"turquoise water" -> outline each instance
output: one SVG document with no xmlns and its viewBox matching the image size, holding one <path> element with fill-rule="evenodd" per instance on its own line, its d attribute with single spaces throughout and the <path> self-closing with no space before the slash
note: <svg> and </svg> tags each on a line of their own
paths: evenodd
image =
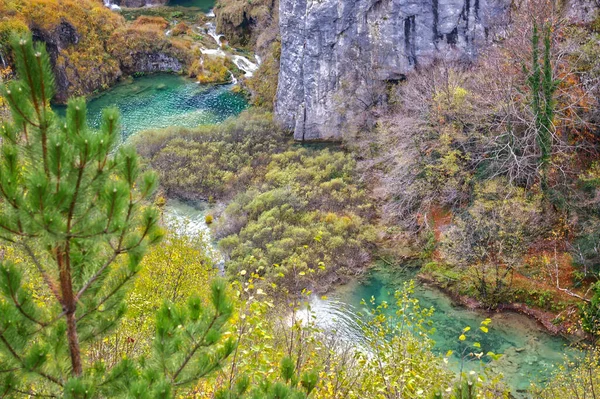
<svg viewBox="0 0 600 399">
<path fill-rule="evenodd" d="M 435 311 L 432 320 L 435 331 L 432 335 L 437 353 L 444 355 L 451 349 L 454 353 L 450 360 L 454 369 L 458 371 L 460 367 L 458 354 L 463 352 L 465 346 L 477 342 L 481 342 L 481 350 L 485 353 L 490 351 L 504 355 L 499 360 L 486 364 L 494 373 L 503 373 L 506 382 L 516 397 L 525 397 L 524 392 L 532 382 L 543 383 L 550 375 L 554 367 L 563 363 L 566 355 L 570 357 L 576 356 L 578 352 L 570 347 L 568 341 L 562 338 L 549 335 L 534 321 L 524 316 L 512 313 L 489 314 L 454 305 L 448 297 L 436 289 L 417 284 L 414 296 L 418 299 L 422 307 L 434 307 Z M 359 343 L 363 338 L 361 331 L 356 322 L 356 313 L 368 311 L 368 306 L 361 305 L 362 298 L 368 302 L 372 296 L 379 303 L 386 301 L 390 304 L 394 303 L 394 291 L 402 288 L 404 282 L 414 278 L 414 273 L 394 273 L 378 271 L 372 273 L 364 282 L 351 284 L 341 288 L 324 300 L 315 298 L 311 305 L 316 314 L 318 322 L 324 323 L 326 328 L 336 329 L 344 336 Z M 489 331 L 486 335 L 479 330 L 480 323 L 488 316 L 492 319 Z M 478 361 L 471 361 L 466 365 L 465 370 L 478 370 L 483 365 Z M 461 342 L 458 338 L 466 326 L 471 327 L 467 340 Z"/>
<path fill-rule="evenodd" d="M 170 0 L 168 3 L 169 6 L 195 7 L 206 13 L 210 11 L 215 5 L 215 0 Z"/>
<path fill-rule="evenodd" d="M 99 127 L 102 109 L 109 106 L 117 106 L 121 112 L 121 121 L 124 139 L 137 132 L 149 129 L 163 128 L 171 126 L 194 127 L 205 124 L 219 123 L 228 118 L 238 114 L 247 107 L 247 102 L 244 97 L 231 92 L 231 85 L 199 85 L 195 81 L 175 75 L 159 74 L 137 78 L 129 82 L 120 83 L 106 92 L 88 102 L 88 120 L 92 126 Z M 64 114 L 64 107 L 56 107 L 58 112 Z"/>
</svg>

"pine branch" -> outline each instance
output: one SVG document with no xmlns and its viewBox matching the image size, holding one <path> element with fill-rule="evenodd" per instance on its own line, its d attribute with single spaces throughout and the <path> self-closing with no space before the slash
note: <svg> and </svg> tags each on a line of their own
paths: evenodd
<svg viewBox="0 0 600 399">
<path fill-rule="evenodd" d="M 12 388 L 12 390 L 23 395 L 30 396 L 39 397 L 43 397 L 56 398 L 57 396 L 58 395 L 48 394 L 44 394 L 31 391 L 25 391 L 14 388 Z"/>
<path fill-rule="evenodd" d="M 38 270 L 47 286 L 54 295 L 58 302 L 62 304 L 62 300 L 60 292 L 50 276 L 43 267 L 30 247 L 26 243 L 22 243 L 22 245 Z"/>
<path fill-rule="evenodd" d="M 200 347 L 204 346 L 205 339 L 209 332 L 220 316 L 219 312 L 217 311 L 214 316 L 205 332 L 200 340 L 196 343 L 191 351 L 188 355 L 175 373 L 172 378 L 173 383 L 186 366 L 187 364 L 192 358 Z"/>
<path fill-rule="evenodd" d="M 9 289 L 11 298 L 17 309 L 23 316 L 32 322 L 36 324 L 37 324 L 43 328 L 47 326 L 47 324 L 39 321 L 30 315 L 23 309 L 22 305 L 17 299 L 10 283 L 10 275 L 7 275 L 7 276 L 9 283 L 7 285 Z"/>
<path fill-rule="evenodd" d="M 113 254 L 105 263 L 79 291 L 76 296 L 76 301 L 79 301 L 82 296 L 87 290 L 113 262 L 121 252 L 119 249 L 118 249 L 113 252 Z"/>
<path fill-rule="evenodd" d="M 105 303 L 112 297 L 132 278 L 138 273 L 134 272 L 133 274 L 126 276 L 126 278 L 122 281 L 104 298 L 92 309 L 88 311 L 81 316 L 77 319 L 77 322 L 79 322 L 83 319 L 99 309 L 99 307 L 103 305 Z"/>
<path fill-rule="evenodd" d="M 14 358 L 25 368 L 24 362 L 23 362 L 22 358 L 18 355 L 14 349 L 6 339 L 2 333 L 0 333 L 0 340 L 5 346 L 9 351 Z M 57 385 L 62 387 L 63 385 L 58 379 L 50 375 L 45 373 L 38 370 L 32 370 L 37 374 L 43 377 Z"/>
<path fill-rule="evenodd" d="M 40 125 L 35 123 L 30 120 L 16 104 L 11 90 L 7 90 L 6 93 L 8 97 L 8 98 L 11 102 L 11 104 L 16 111 L 22 117 L 24 121 L 33 126 L 40 129 Z"/>
<path fill-rule="evenodd" d="M 210 374 L 214 371 L 218 369 L 222 362 L 218 361 L 213 364 L 213 365 L 202 372 L 195 375 L 185 380 L 178 382 L 175 383 L 175 386 L 183 386 L 190 383 L 194 381 L 197 381 L 206 376 Z"/>
</svg>

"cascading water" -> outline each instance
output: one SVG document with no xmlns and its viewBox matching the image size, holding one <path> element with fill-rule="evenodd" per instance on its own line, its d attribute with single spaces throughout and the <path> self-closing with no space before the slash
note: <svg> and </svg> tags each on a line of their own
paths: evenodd
<svg viewBox="0 0 600 399">
<path fill-rule="evenodd" d="M 202 48 L 201 50 L 202 54 L 221 57 L 225 57 L 228 55 L 222 49 L 225 36 L 217 33 L 216 26 L 213 22 L 209 22 L 204 25 L 205 32 L 214 39 L 218 46 L 218 49 L 208 49 Z M 243 71 L 246 78 L 252 77 L 259 67 L 260 61 L 260 57 L 256 56 L 257 63 L 252 62 L 246 57 L 238 55 L 231 56 L 232 62 L 242 71 Z"/>
<path fill-rule="evenodd" d="M 233 55 L 232 58 L 233 63 L 241 70 L 245 72 L 245 77 L 252 77 L 254 73 L 258 70 L 258 65 L 252 62 L 245 57 L 237 55 Z"/>
<path fill-rule="evenodd" d="M 185 235 L 192 237 L 198 237 L 204 242 L 206 251 L 221 275 L 224 275 L 224 260 L 222 255 L 212 238 L 209 226 L 205 222 L 207 215 L 211 213 L 211 209 L 207 203 L 202 202 L 198 202 L 193 205 L 176 200 L 169 200 L 165 209 L 166 222 L 170 227 L 175 229 L 178 234 Z"/>
<path fill-rule="evenodd" d="M 216 42 L 219 47 L 220 48 L 221 48 L 223 44 L 221 40 L 224 36 L 225 35 L 217 34 L 216 30 L 216 26 L 213 22 L 209 22 L 205 24 L 207 34 L 213 38 Z"/>
<path fill-rule="evenodd" d="M 112 3 L 112 0 L 103 0 L 104 6 L 114 11 L 122 10 L 121 9 L 121 7 L 119 5 L 115 4 Z"/>
</svg>

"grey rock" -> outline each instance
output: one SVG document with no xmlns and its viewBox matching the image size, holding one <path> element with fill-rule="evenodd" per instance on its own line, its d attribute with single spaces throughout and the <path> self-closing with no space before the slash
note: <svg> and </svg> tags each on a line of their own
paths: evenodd
<svg viewBox="0 0 600 399">
<path fill-rule="evenodd" d="M 167 4 L 168 0 L 112 0 L 109 4 L 114 4 L 122 7 L 135 8 L 150 6 L 164 5 Z"/>
<path fill-rule="evenodd" d="M 161 52 L 154 52 L 150 53 L 140 52 L 132 55 L 133 60 L 133 64 L 122 64 L 121 67 L 125 74 L 142 73 L 173 72 L 181 72 L 183 68 L 182 62 L 176 58 Z"/>
<path fill-rule="evenodd" d="M 276 100 L 276 116 L 286 128 L 293 129 L 296 140 L 336 140 L 341 138 L 345 123 L 382 99 L 377 97 L 377 85 L 404 79 L 405 75 L 416 68 L 429 65 L 439 59 L 457 61 L 473 59 L 480 48 L 496 34 L 495 29 L 509 24 L 510 0 L 280 0 L 280 26 L 282 49 L 279 82 Z"/>
<path fill-rule="evenodd" d="M 63 50 L 70 46 L 79 43 L 80 36 L 75 27 L 67 21 L 61 21 L 53 30 L 49 31 L 34 25 L 30 27 L 34 41 L 41 41 L 45 43 L 54 70 L 56 87 L 57 91 L 57 96 L 60 101 L 66 100 L 66 93 L 70 84 L 65 70 L 56 66 L 56 62 L 59 55 Z"/>
<path fill-rule="evenodd" d="M 565 15 L 568 20 L 575 23 L 589 23 L 593 21 L 598 17 L 598 10 L 600 7 L 600 0 L 571 0 L 567 2 L 565 8 Z"/>
</svg>

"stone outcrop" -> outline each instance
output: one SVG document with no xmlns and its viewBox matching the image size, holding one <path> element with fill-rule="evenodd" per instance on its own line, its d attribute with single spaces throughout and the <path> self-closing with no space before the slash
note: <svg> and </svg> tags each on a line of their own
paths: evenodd
<svg viewBox="0 0 600 399">
<path fill-rule="evenodd" d="M 55 101 L 64 102 L 73 95 L 86 95 L 103 90 L 113 85 L 124 75 L 140 73 L 174 72 L 181 73 L 191 61 L 190 51 L 173 45 L 169 39 L 160 31 L 156 32 L 134 27 L 119 27 L 100 48 L 107 53 L 100 54 L 104 62 L 95 62 L 94 54 L 86 54 L 85 37 L 76 27 L 67 20 L 63 20 L 53 28 L 41 28 L 34 24 L 30 27 L 34 40 L 44 42 L 49 53 L 55 76 L 56 90 Z"/>
<path fill-rule="evenodd" d="M 317 140 L 340 139 L 344 122 L 360 111 L 361 103 L 365 108 L 378 100 L 373 97 L 373 86 L 379 82 L 403 80 L 407 73 L 419 66 L 425 66 L 440 58 L 456 60 L 469 60 L 475 57 L 479 48 L 494 34 L 494 28 L 508 24 L 510 0 L 280 0 L 281 66 L 276 104 L 276 115 L 285 127 L 292 129 L 297 140 Z"/>
<path fill-rule="evenodd" d="M 149 6 L 154 6 L 163 5 L 167 4 L 168 0 L 105 0 L 105 4 L 110 7 L 110 5 L 116 5 L 121 7 L 136 8 L 144 7 Z"/>
<path fill-rule="evenodd" d="M 256 41 L 259 36 L 265 34 L 267 30 L 278 31 L 276 23 L 279 4 L 279 0 L 218 0 L 214 9 L 217 31 L 227 37 L 229 44 L 234 46 L 261 45 Z"/>
<path fill-rule="evenodd" d="M 53 30 L 45 30 L 35 25 L 30 27 L 34 41 L 44 41 L 53 66 L 55 74 L 55 80 L 58 100 L 62 101 L 66 100 L 64 93 L 68 93 L 69 81 L 65 68 L 57 67 L 57 61 L 61 52 L 71 45 L 77 45 L 80 40 L 80 35 L 75 27 L 70 22 L 62 20 Z"/>
<path fill-rule="evenodd" d="M 173 72 L 181 72 L 184 68 L 184 67 L 181 61 L 173 56 L 163 53 L 157 52 L 155 53 L 137 53 L 133 55 L 131 64 L 122 64 L 123 72 L 127 74 L 142 73 Z"/>
<path fill-rule="evenodd" d="M 565 7 L 565 17 L 570 21 L 576 23 L 589 23 L 595 20 L 598 16 L 598 10 L 600 7 L 600 0 L 571 0 L 566 2 Z"/>
</svg>

